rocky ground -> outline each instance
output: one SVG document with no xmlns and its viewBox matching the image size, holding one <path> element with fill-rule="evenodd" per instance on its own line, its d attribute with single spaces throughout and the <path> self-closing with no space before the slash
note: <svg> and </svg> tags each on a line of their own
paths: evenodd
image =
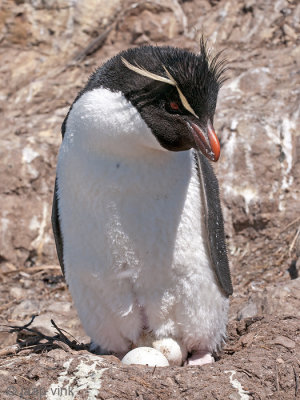
<svg viewBox="0 0 300 400">
<path fill-rule="evenodd" d="M 33 314 L 39 315 L 28 328 L 11 332 L 3 326 L 0 335 L 0 399 L 59 399 L 202 399 L 294 399 L 300 396 L 299 372 L 300 368 L 300 283 L 298 278 L 300 251 L 300 120 L 299 115 L 300 93 L 300 3 L 296 0 L 197 0 L 193 1 L 161 0 L 137 1 L 105 0 L 56 0 L 16 1 L 2 0 L 0 12 L 0 163 L 1 167 L 0 194 L 1 225 L 0 230 L 0 297 L 1 325 L 21 326 L 29 322 Z M 81 327 L 59 268 L 50 225 L 50 217 L 57 150 L 61 141 L 60 126 L 71 102 L 94 69 L 121 49 L 148 43 L 173 45 L 198 51 L 200 37 L 203 32 L 215 50 L 224 50 L 230 64 L 229 79 L 221 90 L 215 122 L 215 127 L 222 144 L 221 158 L 215 168 L 220 182 L 234 290 L 231 305 L 227 344 L 215 363 L 202 367 L 155 368 L 123 366 L 115 357 L 98 357 L 88 352 L 86 346 L 67 341 L 65 337 L 87 344 L 88 340 Z M 40 332 L 40 337 L 30 330 L 33 326 Z"/>
</svg>

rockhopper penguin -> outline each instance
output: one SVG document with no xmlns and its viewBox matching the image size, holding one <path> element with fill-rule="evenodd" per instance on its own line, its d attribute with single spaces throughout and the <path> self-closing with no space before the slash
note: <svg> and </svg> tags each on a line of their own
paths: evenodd
<svg viewBox="0 0 300 400">
<path fill-rule="evenodd" d="M 201 364 L 212 361 L 211 353 L 219 349 L 225 339 L 229 299 L 232 289 L 224 236 L 223 221 L 219 198 L 218 183 L 209 160 L 217 162 L 220 152 L 220 145 L 213 127 L 213 121 L 219 88 L 224 79 L 224 65 L 219 56 L 211 58 L 202 39 L 200 53 L 196 54 L 177 48 L 148 46 L 126 50 L 109 60 L 93 74 L 72 105 L 62 125 L 63 141 L 59 152 L 52 219 L 58 257 L 80 318 L 87 333 L 103 352 L 125 353 L 138 343 L 144 332 L 149 332 L 154 339 L 172 338 L 178 343 L 188 364 Z"/>
</svg>

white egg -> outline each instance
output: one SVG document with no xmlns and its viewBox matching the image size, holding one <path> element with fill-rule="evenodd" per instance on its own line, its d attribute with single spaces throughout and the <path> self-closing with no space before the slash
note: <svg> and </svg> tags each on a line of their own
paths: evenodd
<svg viewBox="0 0 300 400">
<path fill-rule="evenodd" d="M 170 366 L 181 366 L 186 358 L 187 357 L 187 353 L 186 349 L 181 346 L 178 342 L 171 338 L 164 338 L 166 339 L 157 340 L 152 343 L 153 348 L 154 348 L 159 351 L 166 357 L 169 362 Z"/>
<path fill-rule="evenodd" d="M 125 364 L 129 365 L 134 364 L 147 365 L 153 367 L 157 366 L 158 367 L 165 367 L 170 365 L 166 357 L 159 351 L 151 347 L 139 347 L 132 350 L 125 355 L 121 361 Z"/>
<path fill-rule="evenodd" d="M 181 366 L 187 358 L 187 351 L 185 347 L 180 342 L 175 340 L 172 338 L 155 339 L 155 338 L 152 332 L 143 332 L 140 337 L 137 343 L 136 342 L 137 347 L 152 347 L 156 349 L 162 353 L 166 357 L 169 362 L 170 366 Z"/>
</svg>

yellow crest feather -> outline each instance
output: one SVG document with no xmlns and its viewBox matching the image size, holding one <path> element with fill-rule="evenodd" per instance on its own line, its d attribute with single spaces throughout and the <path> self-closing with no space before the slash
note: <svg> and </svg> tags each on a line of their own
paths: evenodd
<svg viewBox="0 0 300 400">
<path fill-rule="evenodd" d="M 122 57 L 121 58 L 122 62 L 124 63 L 126 67 L 137 73 L 141 75 L 149 78 L 155 80 L 163 82 L 168 84 L 175 85 L 172 81 L 166 78 L 150 72 L 143 68 L 139 66 L 135 66 L 130 63 Z"/>
<path fill-rule="evenodd" d="M 170 80 L 172 80 L 173 84 L 175 85 L 179 95 L 181 101 L 184 108 L 192 114 L 197 118 L 199 118 L 198 117 L 188 102 L 186 98 L 183 94 L 179 87 L 178 86 L 176 82 L 169 72 L 166 68 L 167 67 L 163 66 Z"/>
<path fill-rule="evenodd" d="M 168 77 L 168 78 L 163 77 L 159 75 L 152 73 L 141 67 L 137 65 L 135 66 L 130 63 L 125 59 L 122 56 L 121 59 L 125 66 L 129 69 L 141 75 L 157 81 L 159 81 L 175 86 L 178 92 L 181 101 L 184 108 L 192 114 L 197 118 L 199 118 L 198 117 L 190 105 L 180 89 L 177 84 L 175 80 L 166 68 L 167 67 L 163 66 L 164 70 L 165 70 Z"/>
</svg>

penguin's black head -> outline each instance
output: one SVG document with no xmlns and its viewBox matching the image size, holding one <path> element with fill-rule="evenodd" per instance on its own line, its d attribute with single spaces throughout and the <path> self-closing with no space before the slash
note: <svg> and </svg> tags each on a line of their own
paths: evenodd
<svg viewBox="0 0 300 400">
<path fill-rule="evenodd" d="M 224 61 L 220 61 L 220 53 L 212 59 L 209 55 L 204 42 L 201 39 L 200 54 L 195 54 L 178 48 L 146 46 L 125 51 L 110 60 L 97 72 L 89 79 L 93 87 L 100 85 L 115 91 L 121 91 L 125 96 L 137 109 L 161 145 L 165 148 L 172 151 L 180 151 L 195 148 L 199 150 L 208 158 L 213 161 L 217 161 L 220 154 L 220 145 L 213 128 L 213 122 L 219 88 L 224 80 Z"/>
</svg>

